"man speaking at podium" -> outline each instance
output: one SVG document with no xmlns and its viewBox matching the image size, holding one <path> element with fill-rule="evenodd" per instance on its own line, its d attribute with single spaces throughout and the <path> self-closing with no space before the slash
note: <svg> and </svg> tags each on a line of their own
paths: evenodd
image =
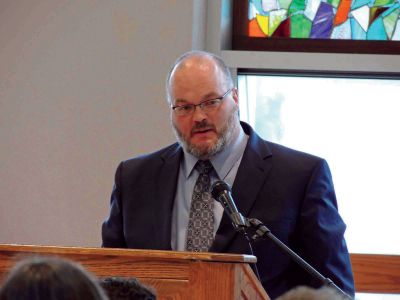
<svg viewBox="0 0 400 300">
<path fill-rule="evenodd" d="M 248 124 L 239 121 L 238 110 L 238 95 L 228 68 L 220 58 L 211 53 L 194 51 L 183 54 L 175 63 L 167 77 L 166 88 L 172 126 L 178 142 L 155 152 L 121 162 L 116 171 L 114 187 L 111 198 L 110 214 L 102 227 L 103 247 L 219 252 L 228 253 L 251 254 L 248 243 L 243 236 L 235 231 L 229 218 L 221 205 L 210 196 L 210 184 L 221 179 L 232 186 L 232 195 L 238 209 L 245 217 L 259 219 L 283 242 L 321 273 L 350 295 L 354 296 L 354 285 L 349 256 L 344 238 L 345 225 L 338 213 L 335 194 L 329 167 L 323 159 L 278 145 L 261 139 Z M 267 239 L 253 244 L 261 281 L 271 299 L 298 285 L 320 286 L 321 282 L 316 282 Z"/>
</svg>

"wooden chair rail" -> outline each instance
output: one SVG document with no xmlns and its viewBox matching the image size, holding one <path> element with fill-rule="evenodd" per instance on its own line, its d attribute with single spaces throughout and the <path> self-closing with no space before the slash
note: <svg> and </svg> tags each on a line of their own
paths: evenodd
<svg viewBox="0 0 400 300">
<path fill-rule="evenodd" d="M 355 287 L 357 292 L 384 293 L 400 294 L 400 255 L 386 255 L 364 254 L 350 254 L 355 282 Z"/>
</svg>

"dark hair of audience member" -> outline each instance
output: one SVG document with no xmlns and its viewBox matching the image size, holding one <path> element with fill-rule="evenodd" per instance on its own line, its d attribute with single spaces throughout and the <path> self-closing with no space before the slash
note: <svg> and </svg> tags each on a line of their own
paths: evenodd
<svg viewBox="0 0 400 300">
<path fill-rule="evenodd" d="M 327 287 L 323 287 L 318 289 L 316 289 L 304 286 L 299 286 L 285 293 L 275 300 L 346 300 L 348 299 L 331 288 Z"/>
<path fill-rule="evenodd" d="M 100 281 L 101 285 L 108 295 L 111 300 L 156 300 L 156 293 L 152 288 L 142 284 L 140 281 L 135 278 L 108 277 L 110 278 L 105 278 Z"/>
<path fill-rule="evenodd" d="M 107 296 L 98 283 L 96 278 L 83 268 L 80 264 L 64 259 L 56 257 L 32 257 L 18 262 L 11 270 L 3 282 L 0 292 L 0 300 L 65 300 L 76 300 L 80 299 L 91 300 L 108 300 Z"/>
</svg>

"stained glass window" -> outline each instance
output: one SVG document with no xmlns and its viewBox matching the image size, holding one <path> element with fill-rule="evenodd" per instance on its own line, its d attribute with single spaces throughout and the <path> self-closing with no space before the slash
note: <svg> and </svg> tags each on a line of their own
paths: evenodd
<svg viewBox="0 0 400 300">
<path fill-rule="evenodd" d="M 400 41 L 400 0 L 248 0 L 248 33 L 250 37 L 264 37 L 326 39 L 369 40 L 387 40 Z"/>
<path fill-rule="evenodd" d="M 400 54 L 400 0 L 235 0 L 233 4 L 233 19 L 232 50 L 239 50 L 280 51 L 299 52 L 346 53 L 391 54 Z"/>
</svg>

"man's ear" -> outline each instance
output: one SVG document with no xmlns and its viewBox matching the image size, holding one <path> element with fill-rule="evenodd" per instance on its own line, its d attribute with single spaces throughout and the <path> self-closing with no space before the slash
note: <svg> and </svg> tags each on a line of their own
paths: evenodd
<svg viewBox="0 0 400 300">
<path fill-rule="evenodd" d="M 237 88 L 233 88 L 232 91 L 232 97 L 234 100 L 237 106 L 239 106 L 239 101 L 238 92 Z"/>
</svg>

